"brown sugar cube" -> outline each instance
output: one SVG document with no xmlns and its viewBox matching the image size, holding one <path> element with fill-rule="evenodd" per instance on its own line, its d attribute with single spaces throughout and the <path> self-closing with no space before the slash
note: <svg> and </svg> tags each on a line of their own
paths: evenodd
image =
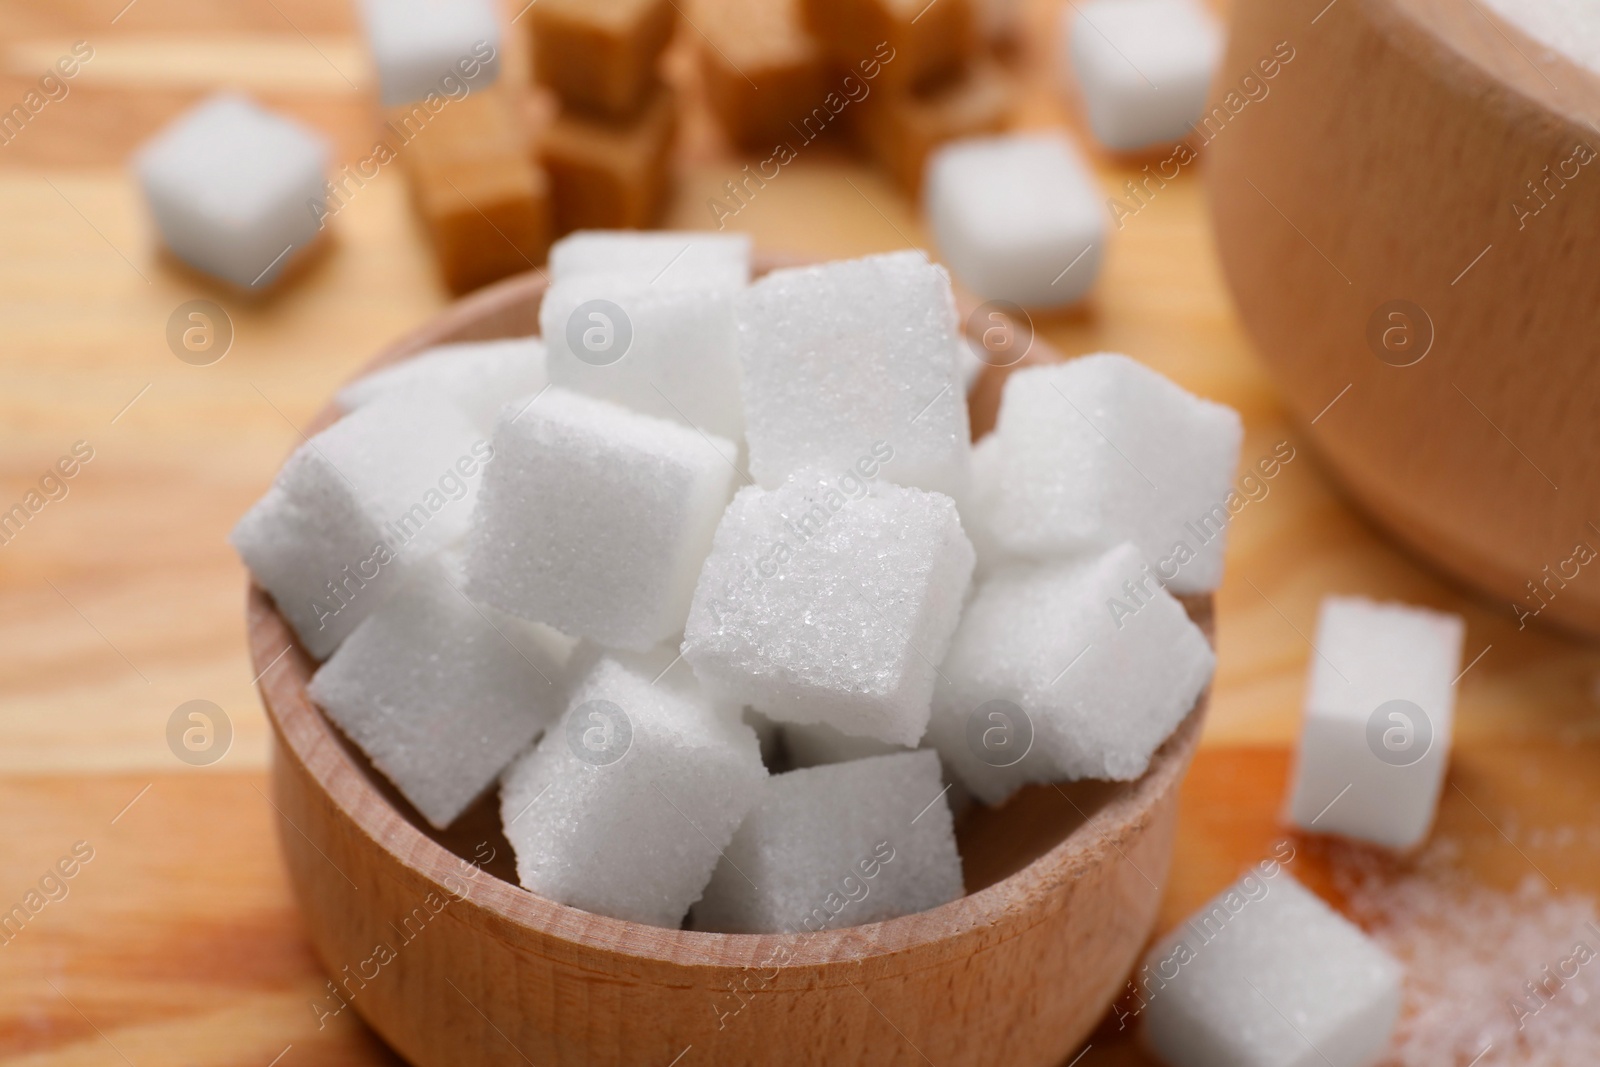
<svg viewBox="0 0 1600 1067">
<path fill-rule="evenodd" d="M 857 119 L 857 137 L 865 148 L 904 190 L 913 196 L 919 196 L 926 159 L 939 145 L 955 139 L 997 132 L 1005 127 L 1012 112 L 1014 93 L 1012 82 L 995 62 L 980 58 L 959 78 L 920 92 L 874 93 L 864 101 Z"/>
<path fill-rule="evenodd" d="M 839 67 L 870 77 L 883 89 L 902 89 L 925 86 L 957 72 L 965 61 L 980 49 L 971 0 L 803 0 L 806 23 Z"/>
<path fill-rule="evenodd" d="M 422 104 L 388 112 L 389 133 L 401 143 L 398 152 L 405 162 L 415 204 L 430 233 L 439 266 L 451 291 L 460 293 L 536 266 L 545 260 L 551 240 L 549 186 L 545 175 L 532 158 L 516 106 L 503 90 L 489 88 L 449 102 L 435 113 Z"/>
<path fill-rule="evenodd" d="M 539 0 L 528 9 L 535 81 L 552 89 L 569 108 L 588 109 L 618 119 L 635 116 L 647 103 L 657 82 L 656 65 L 674 30 L 676 11 L 670 0 Z"/>
<path fill-rule="evenodd" d="M 749 150 L 764 150 L 793 139 L 797 124 L 821 105 L 830 89 L 829 66 L 820 44 L 804 25 L 800 0 L 700 0 L 693 14 L 708 101 L 731 140 Z"/>
<path fill-rule="evenodd" d="M 677 121 L 674 94 L 662 87 L 637 118 L 626 122 L 609 121 L 563 108 L 545 130 L 540 148 L 543 164 L 549 176 L 554 227 L 557 236 L 578 229 L 605 228 L 645 228 L 654 223 L 663 207 L 668 189 L 670 152 Z"/>
</svg>

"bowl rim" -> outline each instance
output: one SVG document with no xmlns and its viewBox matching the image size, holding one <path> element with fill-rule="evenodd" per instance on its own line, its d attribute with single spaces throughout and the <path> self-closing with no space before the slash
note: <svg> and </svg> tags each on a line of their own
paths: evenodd
<svg viewBox="0 0 1600 1067">
<path fill-rule="evenodd" d="M 1020 869 L 979 890 L 929 910 L 877 922 L 806 933 L 736 934 L 662 928 L 588 912 L 549 900 L 476 867 L 424 833 L 384 796 L 346 749 L 329 718 L 310 700 L 306 686 L 318 663 L 307 654 L 268 594 L 250 578 L 245 617 L 253 669 L 275 740 L 274 759 L 295 759 L 350 824 L 400 866 L 455 901 L 468 903 L 476 925 L 506 924 L 571 945 L 682 966 L 727 968 L 731 955 L 753 966 L 783 953 L 783 967 L 902 958 L 911 950 L 955 941 L 960 934 L 986 932 L 1005 940 L 1047 920 L 1068 895 L 1060 891 L 1080 873 L 1119 856 L 1160 894 L 1166 880 L 1145 874 L 1126 854 L 1134 838 L 1149 824 L 1160 801 L 1178 786 L 1197 747 L 1210 692 L 1209 683 L 1187 715 L 1157 751 L 1142 777 L 1123 784 L 1060 841 Z M 535 309 L 547 283 L 540 271 L 507 278 L 456 302 L 383 349 L 357 372 L 356 378 L 445 342 L 510 335 L 475 332 L 480 325 Z M 1179 597 L 1209 639 L 1213 638 L 1214 606 L 1211 595 Z M 332 398 L 303 431 L 307 437 L 335 421 L 343 411 Z M 1038 339 L 1026 362 L 1042 362 L 1055 351 Z M 758 268 L 806 261 L 761 255 Z"/>
</svg>

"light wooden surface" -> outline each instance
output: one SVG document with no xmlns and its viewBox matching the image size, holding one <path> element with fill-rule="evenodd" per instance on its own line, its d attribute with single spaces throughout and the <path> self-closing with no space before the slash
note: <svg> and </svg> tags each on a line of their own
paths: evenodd
<svg viewBox="0 0 1600 1067">
<path fill-rule="evenodd" d="M 63 101 L 49 104 L 0 158 L 0 501 L 9 507 L 77 440 L 91 441 L 96 457 L 0 555 L 0 904 L 18 901 L 77 840 L 92 842 L 96 856 L 0 955 L 0 1063 L 123 1063 L 146 1065 L 390 1062 L 347 1012 L 320 1031 L 310 1004 L 323 988 L 282 870 L 265 775 L 267 731 L 246 659 L 242 569 L 223 540 L 233 521 L 265 487 L 304 423 L 352 368 L 446 303 L 397 173 L 383 172 L 336 217 L 337 241 L 297 285 L 256 304 L 223 295 L 159 257 L 123 166 L 130 150 L 168 118 L 219 84 L 237 85 L 325 130 L 346 162 L 365 155 L 371 139 L 370 78 L 345 5 L 288 0 L 217 5 L 198 0 L 139 0 L 112 25 L 125 0 L 0 1 L 0 99 L 8 108 L 75 39 L 97 49 Z M 1600 654 L 1464 595 L 1383 539 L 1337 495 L 1249 350 L 1217 268 L 1200 186 L 1203 158 L 1116 232 L 1089 308 L 1038 325 L 1063 351 L 1124 350 L 1244 414 L 1247 459 L 1289 439 L 1299 454 L 1231 529 L 1228 579 L 1218 596 L 1220 667 L 1202 748 L 1184 793 L 1177 856 L 1161 919 L 1172 923 L 1261 855 L 1274 839 L 1318 597 L 1333 591 L 1395 597 L 1464 612 L 1471 668 L 1461 682 L 1457 743 L 1441 824 L 1470 843 L 1483 878 L 1515 884 L 1534 862 L 1564 888 L 1594 892 L 1600 881 L 1583 834 L 1600 822 Z M 912 208 L 880 177 L 836 156 L 806 152 L 730 221 L 768 248 L 837 257 L 924 241 Z M 238 331 L 231 354 L 210 368 L 183 365 L 165 348 L 164 325 L 173 307 L 199 295 L 226 303 Z M 178 704 L 199 697 L 221 704 L 236 727 L 233 750 L 206 772 L 187 769 L 165 747 L 165 723 Z M 707 200 L 734 171 L 702 115 L 689 114 L 674 224 L 709 226 Z M 1021 117 L 1028 124 L 1077 123 L 1052 92 L 1038 54 Z M 1139 1062 L 1114 1024 L 1096 1036 L 1081 1064 Z M 1096 160 L 1109 196 L 1138 166 Z M 1043 49 L 1052 3 L 1039 2 L 1028 47 Z M 1567 848 L 1543 830 L 1580 829 Z"/>
</svg>

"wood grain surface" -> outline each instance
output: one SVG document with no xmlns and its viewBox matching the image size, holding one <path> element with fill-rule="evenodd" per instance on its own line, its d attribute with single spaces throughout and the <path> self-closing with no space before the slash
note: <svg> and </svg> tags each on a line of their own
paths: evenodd
<svg viewBox="0 0 1600 1067">
<path fill-rule="evenodd" d="M 246 301 L 176 267 L 158 252 L 125 167 L 129 152 L 172 116 L 222 84 L 243 88 L 327 133 L 341 162 L 364 157 L 373 138 L 372 80 L 347 5 L 306 0 L 0 0 L 0 105 L 9 108 L 79 39 L 96 48 L 65 99 L 50 103 L 0 154 L 0 507 L 20 500 L 79 440 L 95 456 L 0 554 L 0 907 L 19 901 L 81 840 L 95 850 L 67 887 L 0 950 L 0 1063 L 244 1065 L 395 1062 L 347 1012 L 320 1030 L 311 1004 L 325 988 L 289 894 L 275 840 L 281 818 L 266 799 L 267 731 L 246 659 L 242 569 L 223 539 L 236 518 L 264 489 L 305 423 L 355 365 L 447 303 L 397 171 L 370 182 L 333 221 L 334 240 L 290 287 Z M 1173 876 L 1160 912 L 1169 925 L 1237 875 L 1284 833 L 1278 819 L 1318 598 L 1332 592 L 1393 597 L 1464 613 L 1468 657 L 1440 826 L 1470 844 L 1475 871 L 1496 884 L 1516 884 L 1536 865 L 1565 889 L 1600 889 L 1592 845 L 1600 814 L 1600 653 L 1464 593 L 1382 538 L 1339 497 L 1247 345 L 1217 268 L 1202 192 L 1205 152 L 1113 234 L 1102 277 L 1085 309 L 1035 323 L 1063 351 L 1124 350 L 1244 415 L 1247 463 L 1289 440 L 1297 456 L 1238 517 L 1230 535 L 1228 578 L 1217 597 L 1220 664 L 1202 748 L 1184 790 Z M 926 243 L 913 208 L 878 174 L 822 147 L 807 150 L 728 222 L 768 249 L 840 257 Z M 673 225 L 711 226 L 707 202 L 738 169 L 688 86 Z M 1080 126 L 1047 70 L 1055 2 L 1030 3 L 1021 124 Z M 204 368 L 179 362 L 164 341 L 171 311 L 195 297 L 223 303 L 236 330 L 227 358 Z M 207 698 L 228 711 L 235 737 L 226 758 L 202 771 L 184 766 L 166 746 L 166 724 L 177 705 Z M 1113 1020 L 1099 1031 L 1079 1066 L 1143 1062 Z M 1147 162 L 1095 158 L 1108 197 Z M 521 40 L 507 39 L 509 77 L 522 76 Z M 1321 889 L 1320 855 L 1310 848 L 1302 874 Z M 694 65 L 680 52 L 674 70 L 690 80 Z"/>
</svg>

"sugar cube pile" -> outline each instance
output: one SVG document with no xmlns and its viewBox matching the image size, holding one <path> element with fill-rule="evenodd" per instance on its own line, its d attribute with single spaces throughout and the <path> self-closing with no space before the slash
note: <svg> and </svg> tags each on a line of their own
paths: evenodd
<svg viewBox="0 0 1600 1067">
<path fill-rule="evenodd" d="M 1008 301 L 1027 307 L 1051 308 L 1075 303 L 1085 295 L 1099 272 L 1108 225 L 1100 189 L 1065 133 L 1019 133 L 954 141 L 936 152 L 927 165 L 926 212 L 936 245 L 958 280 L 983 299 Z"/>
<path fill-rule="evenodd" d="M 1222 34 L 1213 16 L 1196 0 L 1090 0 L 1061 8 L 1060 62 L 1070 87 L 1080 95 L 1094 136 L 1109 149 L 1128 151 L 1174 142 L 1184 137 L 1203 112 L 1206 93 L 1222 51 Z"/>
<path fill-rule="evenodd" d="M 652 685 L 652 678 L 614 658 L 604 656 L 574 688 L 562 721 L 506 770 L 501 796 L 503 824 L 517 854 L 518 876 L 524 886 L 552 900 L 602 914 L 675 929 L 702 892 L 766 776 L 754 731 L 734 716 L 680 690 Z"/>
<path fill-rule="evenodd" d="M 1320 608 L 1290 806 L 1294 823 L 1306 831 L 1345 835 L 1400 850 L 1421 843 L 1433 821 L 1453 734 L 1454 682 L 1460 672 L 1464 625 L 1459 616 L 1393 603 L 1382 604 L 1355 597 L 1328 597 Z"/>
<path fill-rule="evenodd" d="M 423 100 L 429 96 L 454 98 L 464 85 L 469 91 L 483 88 L 494 82 L 499 72 L 500 29 L 494 6 L 487 0 L 451 0 L 450 4 L 431 0 L 359 0 L 358 9 L 378 76 L 382 106 L 389 107 Z"/>
<path fill-rule="evenodd" d="M 1127 540 L 1136 544 L 1157 579 L 1174 593 L 1207 592 L 1220 584 L 1227 525 L 1240 497 L 1231 485 L 1242 439 L 1242 423 L 1233 409 L 1193 396 L 1165 377 L 1124 355 L 1100 353 L 1055 365 L 1019 369 L 1007 379 L 997 427 L 1000 475 L 994 523 L 1001 544 L 1016 555 L 1046 559 Z"/>
<path fill-rule="evenodd" d="M 325 181 L 331 148 L 324 137 L 297 122 L 268 111 L 242 95 L 223 92 L 179 116 L 140 149 L 134 164 L 140 187 L 165 246 L 190 266 L 246 289 L 266 288 L 317 235 L 326 211 Z"/>
<path fill-rule="evenodd" d="M 998 805 L 1027 783 L 1136 778 L 1201 698 L 1215 662 L 1206 639 L 1168 589 L 1214 585 L 1222 559 L 1164 578 L 1148 546 L 1164 547 L 1180 517 L 1225 493 L 1237 444 L 1237 418 L 1123 357 L 1099 356 L 1012 375 L 996 432 L 972 447 L 964 394 L 973 360 L 946 272 L 913 251 L 773 272 L 751 283 L 749 240 L 717 235 L 578 232 L 556 245 L 537 337 L 447 343 L 353 381 L 337 397 L 344 416 L 297 449 L 231 539 L 319 667 L 308 694 L 425 822 L 445 830 L 481 799 L 496 799 L 521 886 L 550 900 L 601 915 L 669 928 L 802 933 L 884 920 L 946 904 L 964 891 L 954 812 L 973 797 Z M 1160 493 L 1131 482 L 1118 464 L 1130 458 L 1161 480 Z M 1087 422 L 1128 445 L 1108 449 Z"/>
<path fill-rule="evenodd" d="M 960 897 L 963 889 L 960 859 L 937 756 L 928 750 L 859 759 L 770 776 L 760 783 L 757 800 L 733 837 L 693 913 L 694 928 L 722 932 L 814 932 L 838 926 L 868 923 L 932 908 Z"/>
<path fill-rule="evenodd" d="M 775 491 L 751 486 L 740 490 L 724 514 L 697 585 L 684 636 L 684 656 L 703 679 L 779 721 L 827 723 L 849 733 L 907 745 L 917 744 L 925 729 L 937 666 L 949 645 L 973 567 L 973 554 L 952 501 L 943 495 L 862 479 L 853 471 L 839 479 L 815 470 L 799 472 Z"/>
<path fill-rule="evenodd" d="M 1400 1004 L 1400 965 L 1350 922 L 1334 911 L 1270 859 L 1214 898 L 1151 949 L 1134 979 L 1142 1000 L 1143 1040 L 1167 1063 L 1175 1067 L 1367 1067 L 1380 1055 L 1395 1025 Z"/>
</svg>

